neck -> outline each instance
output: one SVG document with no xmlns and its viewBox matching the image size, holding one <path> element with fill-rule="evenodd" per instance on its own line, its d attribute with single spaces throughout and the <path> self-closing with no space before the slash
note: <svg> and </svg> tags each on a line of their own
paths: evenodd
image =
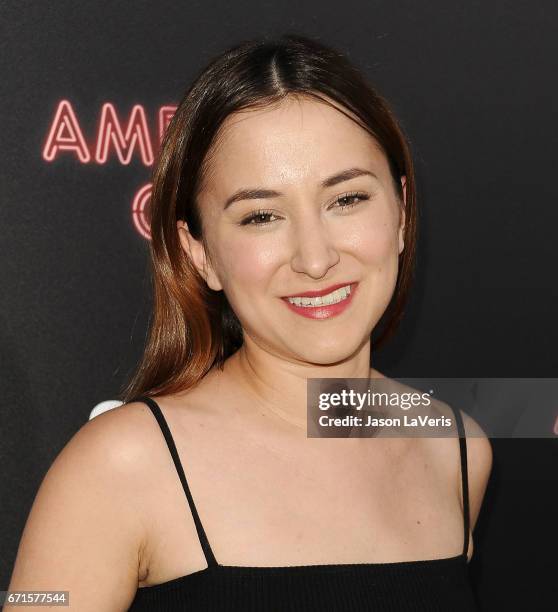
<svg viewBox="0 0 558 612">
<path fill-rule="evenodd" d="M 366 343 L 353 355 L 345 360 L 332 364 L 317 364 L 288 359 L 283 356 L 273 354 L 258 347 L 251 339 L 247 338 L 241 348 L 226 361 L 225 371 L 239 388 L 240 392 L 252 398 L 244 404 L 248 416 L 274 417 L 306 432 L 307 418 L 307 378 L 378 378 L 383 376 L 370 367 L 370 341 Z"/>
</svg>

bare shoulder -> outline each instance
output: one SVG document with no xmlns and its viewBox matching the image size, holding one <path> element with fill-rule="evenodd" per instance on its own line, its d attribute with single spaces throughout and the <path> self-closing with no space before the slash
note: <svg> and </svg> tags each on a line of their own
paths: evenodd
<svg viewBox="0 0 558 612">
<path fill-rule="evenodd" d="M 489 439 L 486 434 L 480 426 L 471 416 L 460 410 L 463 420 L 466 439 L 469 489 L 470 510 L 471 528 L 475 526 L 481 508 L 492 467 L 493 459 L 492 446 Z"/>
<path fill-rule="evenodd" d="M 471 530 L 474 528 L 481 508 L 492 467 L 492 449 L 490 441 L 481 427 L 472 417 L 459 408 L 455 408 L 461 415 L 465 433 L 467 460 L 467 473 Z M 463 505 L 460 452 L 455 442 L 456 424 L 451 428 L 454 435 L 446 437 L 443 442 L 436 445 L 439 450 L 444 453 L 449 465 L 457 466 L 457 484 L 460 500 Z M 445 402 L 437 400 L 433 409 L 436 415 L 448 417 L 454 422 L 454 408 Z M 450 460 L 450 456 L 457 459 L 457 465 L 455 460 Z"/>
<path fill-rule="evenodd" d="M 143 483 L 145 475 L 149 473 L 151 463 L 149 450 L 157 448 L 159 440 L 156 434 L 159 427 L 154 427 L 154 418 L 148 406 L 142 402 L 130 402 L 107 411 L 86 422 L 67 443 L 51 467 L 49 472 L 56 468 L 60 471 L 75 464 L 75 460 L 79 457 L 79 462 L 88 462 L 89 472 L 101 476 L 110 475 L 109 483 L 120 484 L 118 479 L 125 479 L 130 486 Z"/>
<path fill-rule="evenodd" d="M 485 433 L 477 422 L 465 412 L 459 409 L 463 421 L 467 456 L 467 474 L 469 505 L 469 516 L 470 522 L 469 529 L 468 560 L 472 557 L 474 546 L 473 532 L 481 509 L 492 466 L 492 450 L 490 442 Z M 453 486 L 462 509 L 464 501 L 463 495 L 460 445 L 456 441 L 457 430 L 454 415 L 454 408 L 445 402 L 436 399 L 432 406 L 432 417 L 447 417 L 451 424 L 452 434 L 443 437 L 424 439 L 425 445 Z"/>
<path fill-rule="evenodd" d="M 470 514 L 471 530 L 475 525 L 481 508 L 492 467 L 493 458 L 491 443 L 482 428 L 470 415 L 459 409 L 464 424 L 467 454 Z M 440 469 L 446 469 L 448 474 L 456 483 L 462 504 L 461 470 L 460 455 L 453 436 L 448 436 L 444 438 L 424 438 L 424 445 L 440 465 Z M 444 401 L 436 399 L 431 402 L 430 415 L 434 417 L 443 417 L 450 418 L 453 424 L 454 408 Z M 393 380 L 394 388 L 399 390 L 412 391 L 416 390 Z M 371 376 L 375 378 L 386 378 L 383 374 L 371 368 Z M 452 430 L 455 434 L 455 425 Z"/>
<path fill-rule="evenodd" d="M 46 472 L 31 507 L 21 538 L 9 588 L 13 590 L 59 589 L 71 591 L 72 605 L 83 611 L 102 609 L 106 611 L 128 609 L 142 574 L 141 555 L 146 541 L 148 526 L 142 510 L 141 498 L 145 474 L 149 467 L 149 445 L 157 442 L 148 432 L 151 416 L 146 405 L 138 402 L 123 405 L 103 413 L 85 423 L 68 441 Z"/>
</svg>

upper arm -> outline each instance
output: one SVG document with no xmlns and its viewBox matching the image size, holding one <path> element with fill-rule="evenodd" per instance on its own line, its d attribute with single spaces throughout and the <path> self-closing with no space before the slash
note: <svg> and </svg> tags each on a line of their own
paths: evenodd
<svg viewBox="0 0 558 612">
<path fill-rule="evenodd" d="M 83 425 L 62 450 L 48 470 L 38 490 L 22 534 L 12 575 L 8 590 L 69 590 L 69 606 L 84 612 L 101 610 L 108 611 L 127 610 L 136 591 L 140 569 L 140 558 L 146 535 L 145 521 L 141 513 L 141 503 L 137 503 L 141 487 L 142 447 L 140 435 L 142 411 L 129 404 L 102 414 Z"/>
<path fill-rule="evenodd" d="M 466 436 L 469 492 L 470 524 L 471 530 L 475 527 L 481 508 L 492 467 L 492 448 L 489 440 L 485 433 L 475 420 L 466 413 L 461 411 L 463 418 L 465 432 Z"/>
</svg>

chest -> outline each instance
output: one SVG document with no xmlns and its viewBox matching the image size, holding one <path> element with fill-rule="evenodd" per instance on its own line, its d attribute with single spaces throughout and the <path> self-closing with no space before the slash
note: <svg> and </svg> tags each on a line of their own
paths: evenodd
<svg viewBox="0 0 558 612">
<path fill-rule="evenodd" d="M 220 564 L 253 566 L 383 562 L 450 556 L 459 553 L 462 540 L 462 518 L 451 470 L 441 466 L 434 455 L 419 444 L 405 446 L 384 440 L 305 440 L 307 447 L 288 444 L 279 439 L 255 439 L 248 436 L 226 435 L 222 432 L 189 437 L 177 435 L 175 441 L 196 509 L 214 554 Z M 192 514 L 172 461 L 163 461 L 158 467 L 158 475 L 149 508 L 148 584 L 154 584 L 202 569 L 206 566 Z"/>
</svg>

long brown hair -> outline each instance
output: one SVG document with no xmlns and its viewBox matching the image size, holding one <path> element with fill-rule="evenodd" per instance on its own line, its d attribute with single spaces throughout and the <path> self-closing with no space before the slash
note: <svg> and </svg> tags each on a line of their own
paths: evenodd
<svg viewBox="0 0 558 612">
<path fill-rule="evenodd" d="M 279 102 L 289 95 L 313 97 L 325 103 L 324 95 L 355 115 L 345 114 L 373 136 L 385 153 L 397 195 L 402 203 L 401 175 L 406 177 L 404 248 L 399 257 L 399 273 L 392 298 L 374 331 L 382 329 L 373 346 L 377 348 L 393 335 L 403 313 L 412 279 L 416 244 L 416 190 L 413 164 L 408 141 L 386 101 L 342 52 L 298 34 L 285 34 L 279 38 L 244 41 L 220 54 L 198 75 L 183 97 L 165 133 L 152 174 L 152 189 L 149 212 L 151 237 L 150 246 L 153 304 L 146 346 L 138 367 L 131 380 L 119 394 L 124 403 L 140 395 L 162 395 L 183 391 L 193 386 L 215 365 L 222 368 L 225 360 L 240 347 L 243 341 L 242 328 L 223 291 L 210 290 L 179 243 L 177 220 L 185 220 L 192 235 L 207 247 L 196 197 L 210 164 L 212 147 L 226 118 L 237 111 L 264 107 Z"/>
</svg>

